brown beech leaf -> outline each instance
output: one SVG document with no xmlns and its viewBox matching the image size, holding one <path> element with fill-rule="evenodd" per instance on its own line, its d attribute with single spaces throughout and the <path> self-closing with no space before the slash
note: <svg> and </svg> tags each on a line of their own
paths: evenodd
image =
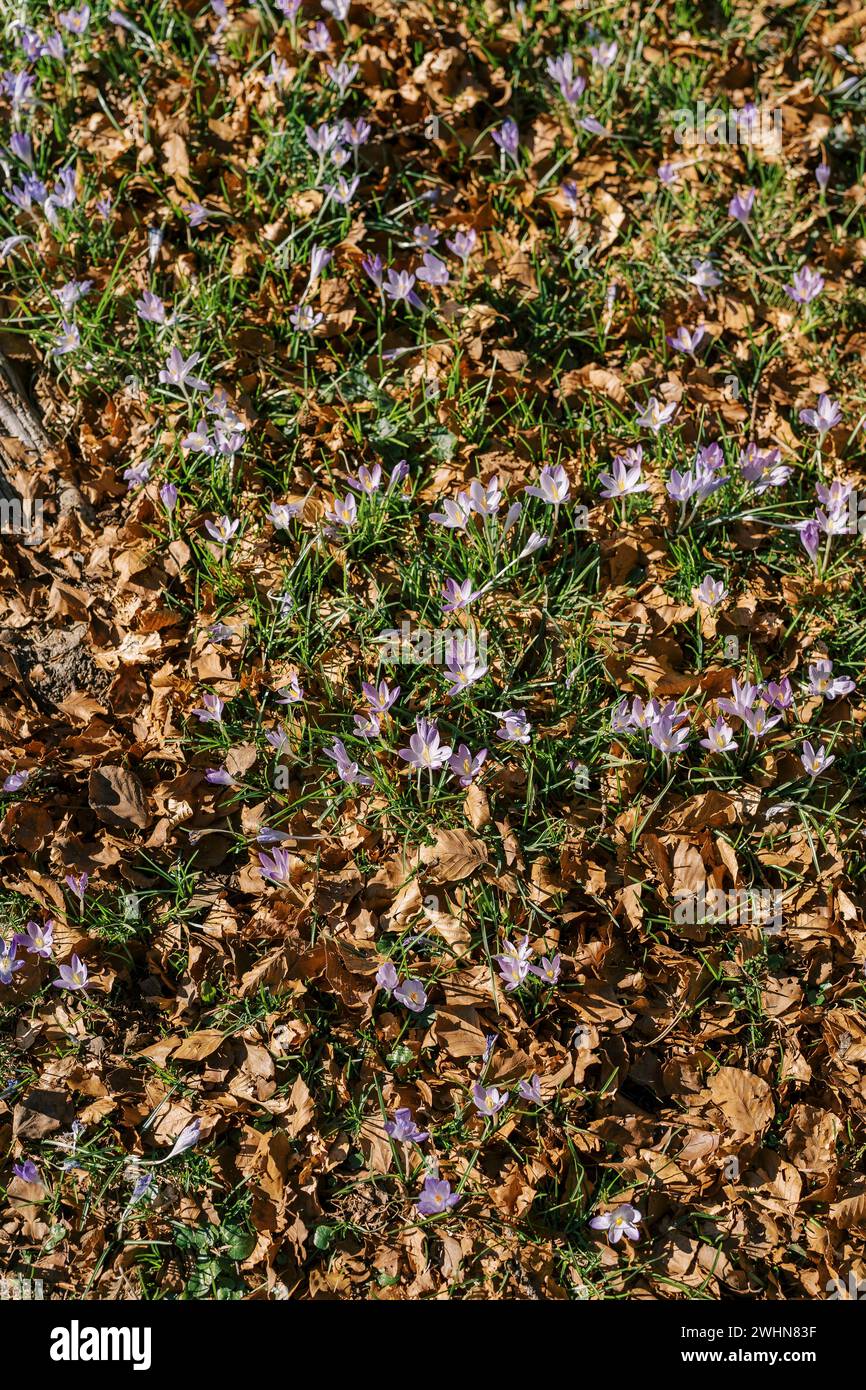
<svg viewBox="0 0 866 1390">
<path fill-rule="evenodd" d="M 152 818 L 148 805 L 145 789 L 135 774 L 122 767 L 114 765 L 104 765 L 91 771 L 88 789 L 89 804 L 100 819 L 113 828 L 124 830 L 131 828 L 144 829 L 149 825 Z"/>
</svg>

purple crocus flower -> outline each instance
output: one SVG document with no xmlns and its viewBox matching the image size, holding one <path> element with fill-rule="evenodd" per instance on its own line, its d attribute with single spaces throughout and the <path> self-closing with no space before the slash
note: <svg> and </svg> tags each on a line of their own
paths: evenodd
<svg viewBox="0 0 866 1390">
<path fill-rule="evenodd" d="M 674 720 L 666 715 L 661 715 L 653 724 L 649 732 L 649 743 L 661 752 L 667 759 L 684 751 L 688 744 L 689 738 L 688 732 L 681 727 L 677 727 Z"/>
<path fill-rule="evenodd" d="M 643 481 L 641 469 L 642 450 L 639 445 L 637 450 L 629 450 L 627 455 L 619 455 L 614 458 L 611 473 L 603 472 L 599 474 L 600 496 L 607 500 L 613 500 L 649 490 L 649 484 Z"/>
<path fill-rule="evenodd" d="M 494 957 L 507 992 L 512 992 L 524 982 L 529 974 L 532 954 L 527 934 L 519 944 L 508 940 L 504 944 L 502 953 Z"/>
<path fill-rule="evenodd" d="M 530 741 L 531 725 L 528 723 L 524 709 L 519 709 L 497 713 L 496 717 L 502 721 L 502 727 L 496 731 L 496 736 L 504 741 L 513 741 L 528 745 Z"/>
<path fill-rule="evenodd" d="M 431 772 L 445 766 L 452 754 L 452 747 L 441 744 L 440 737 L 436 724 L 419 715 L 416 719 L 416 731 L 410 738 L 408 748 L 399 750 L 398 756 L 419 771 L 427 769 Z"/>
<path fill-rule="evenodd" d="M 202 355 L 195 351 L 185 360 L 178 347 L 173 347 L 167 357 L 165 367 L 159 371 L 159 383 L 176 387 L 184 391 L 188 388 L 197 391 L 206 391 L 210 389 L 206 382 L 192 374 Z"/>
<path fill-rule="evenodd" d="M 395 303 L 404 301 L 417 309 L 423 308 L 422 302 L 414 290 L 415 276 L 405 271 L 396 271 L 390 268 L 387 272 L 387 282 L 383 288 L 383 293 Z"/>
<path fill-rule="evenodd" d="M 786 294 L 796 303 L 806 305 L 819 296 L 825 285 L 824 279 L 820 272 L 804 264 L 794 275 L 792 285 L 784 287 Z"/>
<path fill-rule="evenodd" d="M 636 418 L 639 425 L 649 428 L 656 434 L 671 420 L 676 413 L 678 406 L 676 402 L 671 402 L 666 405 L 662 405 L 655 396 L 650 396 L 647 404 L 643 411 L 638 413 Z"/>
<path fill-rule="evenodd" d="M 12 1171 L 14 1175 L 24 1182 L 31 1184 L 37 1184 L 41 1183 L 39 1171 L 35 1162 L 31 1159 L 23 1159 L 12 1165 Z"/>
<path fill-rule="evenodd" d="M 166 482 L 160 488 L 160 498 L 165 509 L 169 513 L 173 512 L 178 499 L 178 491 L 177 486 L 170 482 Z"/>
<path fill-rule="evenodd" d="M 372 778 L 365 774 L 360 773 L 358 763 L 352 760 L 341 740 L 335 738 L 331 749 L 325 749 L 325 756 L 334 761 L 341 780 L 349 784 L 372 785 Z"/>
<path fill-rule="evenodd" d="M 529 1080 L 521 1079 L 518 1083 L 518 1091 L 521 1098 L 528 1102 L 538 1104 L 543 1104 L 543 1097 L 541 1091 L 541 1077 L 535 1072 Z"/>
<path fill-rule="evenodd" d="M 330 33 L 323 21 L 317 21 L 307 32 L 306 36 L 302 41 L 302 47 L 309 52 L 322 54 L 328 52 L 332 45 Z"/>
<path fill-rule="evenodd" d="M 711 575 L 706 575 L 699 586 L 693 591 L 696 599 L 699 603 L 711 608 L 716 606 L 725 598 L 727 591 L 723 581 L 713 579 Z"/>
<path fill-rule="evenodd" d="M 714 724 L 707 727 L 705 738 L 700 740 L 700 745 L 711 752 L 724 753 L 736 750 L 738 746 L 733 737 L 733 731 L 720 714 Z"/>
<path fill-rule="evenodd" d="M 135 302 L 138 317 L 147 322 L 162 325 L 167 322 L 167 318 L 165 304 L 159 296 L 149 291 L 144 291 L 140 298 Z"/>
<path fill-rule="evenodd" d="M 820 529 L 816 521 L 808 520 L 798 525 L 798 532 L 800 540 L 810 559 L 815 563 L 817 559 L 820 543 Z"/>
<path fill-rule="evenodd" d="M 830 166 L 823 160 L 815 169 L 815 178 L 822 193 L 825 192 L 830 180 L 831 174 Z"/>
<path fill-rule="evenodd" d="M 450 277 L 446 264 L 431 252 L 426 252 L 421 264 L 416 271 L 417 280 L 432 287 L 447 285 Z"/>
<path fill-rule="evenodd" d="M 508 1092 L 501 1092 L 495 1087 L 485 1087 L 481 1082 L 475 1082 L 471 1091 L 473 1103 L 481 1115 L 488 1116 L 493 1116 L 507 1104 L 508 1098 Z"/>
<path fill-rule="evenodd" d="M 28 781 L 31 775 L 31 771 L 27 769 L 21 769 L 8 775 L 4 780 L 2 784 L 2 791 L 11 793 L 19 791 Z"/>
<path fill-rule="evenodd" d="M 568 499 L 570 491 L 570 483 L 564 468 L 560 465 L 546 465 L 542 469 L 537 486 L 528 486 L 523 489 L 528 495 L 539 498 L 547 504 L 557 508 Z"/>
<path fill-rule="evenodd" d="M 260 870 L 263 878 L 280 886 L 290 883 L 293 857 L 288 851 L 274 848 L 270 856 L 262 851 L 258 855 Z"/>
<path fill-rule="evenodd" d="M 397 986 L 393 992 L 393 996 L 409 1010 L 416 1013 L 423 1012 L 427 1005 L 427 996 L 422 982 L 416 978 L 410 977 Z"/>
<path fill-rule="evenodd" d="M 204 524 L 206 530 L 213 540 L 223 547 L 227 546 L 238 532 L 240 525 L 240 519 L 231 520 L 228 516 L 224 515 L 213 522 L 207 519 Z"/>
<path fill-rule="evenodd" d="M 86 990 L 88 981 L 88 971 L 86 966 L 77 955 L 73 954 L 69 963 L 59 965 L 59 978 L 51 983 L 54 987 L 73 991 Z"/>
<path fill-rule="evenodd" d="M 729 216 L 745 226 L 751 214 L 756 194 L 756 189 L 752 187 L 743 192 L 736 195 L 731 199 L 728 209 Z"/>
<path fill-rule="evenodd" d="M 821 393 L 818 398 L 817 409 L 812 408 L 801 410 L 799 414 L 799 420 L 817 431 L 822 441 L 826 433 L 838 425 L 842 418 L 842 412 L 838 403 L 833 401 L 827 394 Z"/>
<path fill-rule="evenodd" d="M 615 1244 L 624 1236 L 633 1241 L 637 1241 L 640 1236 L 638 1225 L 642 1219 L 641 1214 L 638 1209 L 627 1203 L 619 1206 L 613 1211 L 593 1218 L 589 1223 L 592 1229 L 606 1231 L 610 1243 Z"/>
<path fill-rule="evenodd" d="M 492 132 L 492 139 L 499 148 L 503 157 L 510 157 L 516 162 L 520 142 L 519 129 L 514 119 L 508 118 L 503 123 L 499 129 Z"/>
<path fill-rule="evenodd" d="M 459 1200 L 458 1194 L 452 1193 L 450 1183 L 446 1180 L 431 1176 L 427 1177 L 416 1204 L 416 1208 L 420 1215 L 425 1216 L 437 1215 L 454 1207 Z"/>
<path fill-rule="evenodd" d="M 451 240 L 446 239 L 446 246 L 453 254 L 465 262 L 467 261 L 475 248 L 477 243 L 477 232 L 472 228 L 464 230 L 458 230 Z"/>
<path fill-rule="evenodd" d="M 380 256 L 378 254 L 374 256 L 365 256 L 361 262 L 361 266 L 365 273 L 377 288 L 381 290 L 383 283 L 383 264 Z"/>
<path fill-rule="evenodd" d="M 89 881 L 89 876 L 86 871 L 79 874 L 67 874 L 64 881 L 72 893 L 79 898 L 82 903 L 86 894 Z"/>
<path fill-rule="evenodd" d="M 386 1133 L 399 1144 L 422 1144 L 429 1136 L 429 1132 L 420 1130 L 414 1121 L 411 1110 L 406 1107 L 395 1110 L 393 1120 L 385 1121 L 384 1128 Z"/>
<path fill-rule="evenodd" d="M 54 923 L 49 918 L 42 927 L 34 921 L 27 921 L 26 930 L 16 938 L 18 943 L 30 954 L 34 954 L 43 959 L 50 959 L 53 951 L 53 933 Z"/>
<path fill-rule="evenodd" d="M 702 325 L 691 330 L 683 326 L 679 326 L 674 334 L 667 335 L 667 343 L 676 350 L 692 356 L 696 357 L 699 349 L 704 343 L 707 337 L 707 331 Z"/>
<path fill-rule="evenodd" d="M 450 613 L 464 609 L 478 596 L 473 589 L 472 579 L 467 579 L 461 582 L 448 578 L 443 585 L 443 613 Z"/>
<path fill-rule="evenodd" d="M 14 974 L 24 968 L 25 962 L 17 957 L 16 943 L 14 939 L 8 943 L 0 943 L 0 984 L 7 985 L 13 983 Z"/>
<path fill-rule="evenodd" d="M 457 777 L 462 787 L 468 788 L 481 769 L 487 757 L 487 748 L 482 748 L 474 758 L 466 744 L 461 743 L 451 757 L 449 763 L 449 768 L 452 774 Z"/>
<path fill-rule="evenodd" d="M 385 715 L 392 707 L 399 696 L 401 687 L 397 686 L 391 689 L 387 681 L 383 680 L 377 686 L 370 682 L 362 682 L 362 692 L 372 713 L 381 716 Z"/>
<path fill-rule="evenodd" d="M 222 723 L 223 713 L 225 706 L 223 700 L 216 694 L 212 692 L 206 692 L 202 698 L 202 706 L 191 711 L 202 723 Z"/>
<path fill-rule="evenodd" d="M 561 957 L 559 952 L 551 958 L 543 956 L 540 963 L 530 965 L 530 972 L 550 985 L 554 985 L 558 983 L 561 971 Z"/>
<path fill-rule="evenodd" d="M 375 979 L 377 987 L 391 994 L 398 986 L 399 981 L 397 972 L 392 962 L 386 960 L 378 969 Z"/>
<path fill-rule="evenodd" d="M 856 688 L 854 681 L 846 677 L 832 677 L 832 662 L 827 659 L 820 659 L 809 666 L 808 670 L 809 682 L 809 692 L 814 695 L 831 700 L 850 693 Z"/>
<path fill-rule="evenodd" d="M 827 754 L 826 748 L 821 744 L 816 750 L 809 741 L 805 741 L 800 755 L 801 762 L 806 773 L 813 779 L 827 769 L 835 760 L 835 756 Z"/>
</svg>

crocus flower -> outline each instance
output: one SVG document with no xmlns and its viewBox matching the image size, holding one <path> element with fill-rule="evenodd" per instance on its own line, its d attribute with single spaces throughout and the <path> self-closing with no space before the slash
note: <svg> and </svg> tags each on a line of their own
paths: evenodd
<svg viewBox="0 0 866 1390">
<path fill-rule="evenodd" d="M 548 466 L 543 467 L 537 486 L 527 486 L 524 490 L 528 495 L 539 498 L 547 504 L 558 508 L 564 502 L 568 500 L 570 489 L 569 479 L 562 465 Z"/>
<path fill-rule="evenodd" d="M 826 659 L 820 659 L 808 667 L 809 685 L 809 692 L 814 695 L 831 700 L 850 693 L 855 689 L 854 681 L 845 677 L 832 677 L 832 662 Z"/>
<path fill-rule="evenodd" d="M 500 506 L 502 498 L 502 491 L 499 485 L 498 476 L 495 475 L 485 483 L 478 479 L 473 480 L 469 487 L 469 498 L 472 509 L 479 515 L 483 517 L 495 516 Z"/>
<path fill-rule="evenodd" d="M 756 194 L 755 188 L 749 188 L 744 192 L 736 195 L 731 199 L 728 209 L 729 216 L 745 226 L 750 217 Z"/>
<path fill-rule="evenodd" d="M 526 1101 L 537 1104 L 543 1104 L 543 1099 L 541 1089 L 541 1080 L 538 1074 L 534 1072 L 530 1080 L 522 1079 L 518 1082 L 518 1091 L 521 1098 Z"/>
<path fill-rule="evenodd" d="M 393 992 L 394 998 L 411 1011 L 417 1013 L 423 1012 L 427 1004 L 427 996 L 421 981 L 415 978 L 408 978 L 395 988 Z"/>
<path fill-rule="evenodd" d="M 796 303 L 806 305 L 820 295 L 825 285 L 824 277 L 817 271 L 805 265 L 794 274 L 792 285 L 784 287 L 786 294 Z"/>
<path fill-rule="evenodd" d="M 448 698 L 452 698 L 474 683 L 482 679 L 489 668 L 477 653 L 474 638 L 468 635 L 466 637 L 453 639 L 450 643 L 445 673 L 452 683 L 447 693 Z"/>
<path fill-rule="evenodd" d="M 378 969 L 375 979 L 376 984 L 378 988 L 382 989 L 388 993 L 392 993 L 397 987 L 399 982 L 397 973 L 395 967 L 390 961 L 385 961 Z"/>
<path fill-rule="evenodd" d="M 461 743 L 451 757 L 449 763 L 449 767 L 452 774 L 457 777 L 462 787 L 468 788 L 478 774 L 487 756 L 487 748 L 482 748 L 474 758 L 466 744 Z"/>
<path fill-rule="evenodd" d="M 427 1177 L 416 1204 L 416 1208 L 421 1216 L 437 1215 L 454 1207 L 459 1200 L 458 1194 L 452 1193 L 450 1184 L 447 1180 L 435 1178 L 431 1175 Z"/>
<path fill-rule="evenodd" d="M 192 352 L 188 358 L 184 359 L 178 348 L 174 346 L 168 355 L 164 369 L 160 370 L 158 378 L 161 384 L 175 386 L 182 390 L 190 389 L 203 392 L 209 389 L 207 383 L 192 374 L 201 357 L 201 353 Z"/>
<path fill-rule="evenodd" d="M 69 963 L 59 965 L 59 978 L 51 983 L 57 988 L 67 989 L 71 991 L 86 990 L 88 979 L 88 971 L 86 966 L 77 955 L 73 954 Z"/>
<path fill-rule="evenodd" d="M 43 927 L 33 921 L 27 921 L 25 932 L 17 937 L 18 944 L 22 946 L 28 953 L 37 955 L 43 959 L 51 959 L 53 947 L 53 920 L 48 920 Z"/>
<path fill-rule="evenodd" d="M 712 752 L 723 753 L 736 750 L 738 746 L 733 737 L 733 731 L 720 714 L 714 724 L 707 727 L 706 738 L 700 740 L 700 745 Z"/>
<path fill-rule="evenodd" d="M 496 731 L 496 736 L 502 740 L 518 742 L 527 745 L 530 741 L 531 726 L 527 720 L 524 709 L 519 709 L 497 713 L 496 717 L 502 721 L 502 727 Z"/>
<path fill-rule="evenodd" d="M 383 289 L 386 296 L 396 303 L 404 301 L 416 308 L 422 308 L 422 302 L 414 290 L 415 276 L 405 271 L 398 272 L 390 268 L 387 272 L 387 281 L 384 285 Z"/>
<path fill-rule="evenodd" d="M 225 705 L 221 698 L 213 692 L 206 692 L 202 698 L 202 707 L 193 709 L 192 713 L 203 723 L 221 723 Z"/>
<path fill-rule="evenodd" d="M 440 744 L 440 736 L 435 723 L 419 715 L 416 719 L 416 733 L 410 737 L 408 748 L 399 750 L 398 756 L 419 771 L 424 769 L 437 770 L 446 764 L 452 755 L 452 747 Z"/>
<path fill-rule="evenodd" d="M 138 317 L 147 322 L 162 325 L 167 322 L 167 318 L 165 304 L 159 296 L 149 291 L 144 291 L 140 298 L 135 301 Z"/>
<path fill-rule="evenodd" d="M 263 878 L 276 884 L 282 886 L 290 883 L 293 857 L 288 851 L 274 848 L 270 856 L 262 851 L 258 855 L 260 870 Z"/>
<path fill-rule="evenodd" d="M 397 686 L 391 689 L 387 681 L 383 680 L 377 686 L 370 682 L 362 682 L 362 692 L 372 713 L 383 716 L 391 709 L 399 696 L 401 688 Z"/>
<path fill-rule="evenodd" d="M 679 177 L 678 166 L 668 161 L 666 161 L 657 167 L 657 176 L 661 184 L 666 187 L 670 187 L 679 182 Z"/>
<path fill-rule="evenodd" d="M 429 251 L 424 256 L 421 264 L 415 272 L 417 280 L 432 286 L 443 286 L 447 284 L 450 278 L 448 270 L 444 262 Z"/>
<path fill-rule="evenodd" d="M 341 500 L 335 493 L 331 507 L 326 512 L 327 519 L 343 527 L 350 528 L 357 524 L 358 517 L 356 497 L 351 493 Z"/>
<path fill-rule="evenodd" d="M 11 984 L 15 973 L 23 969 L 25 962 L 17 957 L 16 944 L 14 940 L 8 943 L 0 943 L 0 984 L 5 985 Z"/>
<path fill-rule="evenodd" d="M 31 771 L 27 769 L 21 769 L 8 775 L 4 780 L 2 784 L 2 791 L 7 792 L 17 792 L 26 784 L 31 775 Z"/>
<path fill-rule="evenodd" d="M 725 598 L 727 591 L 723 581 L 713 579 L 710 575 L 706 575 L 702 581 L 701 585 L 693 591 L 695 597 L 698 602 L 711 608 L 716 606 Z"/>
<path fill-rule="evenodd" d="M 770 681 L 761 689 L 759 697 L 768 707 L 776 708 L 781 711 L 786 711 L 793 706 L 793 692 L 789 678 L 785 677 L 781 682 Z"/>
<path fill-rule="evenodd" d="M 176 505 L 178 498 L 178 491 L 177 486 L 170 482 L 166 482 L 160 488 L 160 498 L 165 509 L 169 513 L 173 511 Z"/>
<path fill-rule="evenodd" d="M 663 715 L 653 723 L 649 733 L 649 743 L 661 752 L 668 760 L 672 754 L 679 754 L 687 747 L 689 740 L 688 732 L 680 727 L 676 727 L 674 722 L 669 716 Z"/>
<path fill-rule="evenodd" d="M 356 477 L 347 477 L 348 484 L 356 491 L 368 496 L 373 496 L 380 488 L 382 476 L 381 464 L 375 463 L 371 469 L 364 465 L 360 466 Z"/>
<path fill-rule="evenodd" d="M 835 760 L 835 755 L 828 755 L 825 747 L 821 744 L 816 750 L 809 741 L 805 741 L 800 755 L 801 762 L 806 773 L 813 779 L 827 769 Z"/>
<path fill-rule="evenodd" d="M 200 1119 L 196 1118 L 182 1130 L 176 1139 L 169 1153 L 162 1159 L 156 1162 L 167 1162 L 194 1147 L 199 1141 L 200 1137 L 201 1123 Z"/>
<path fill-rule="evenodd" d="M 456 500 L 443 499 L 443 513 L 430 513 L 430 520 L 451 529 L 465 529 L 474 509 L 467 493 L 461 491 Z"/>
<path fill-rule="evenodd" d="M 313 333 L 324 321 L 324 314 L 307 304 L 299 304 L 290 312 L 289 319 L 292 327 L 301 333 Z"/>
<path fill-rule="evenodd" d="M 817 409 L 805 409 L 800 411 L 799 418 L 801 422 L 815 429 L 819 434 L 822 441 L 827 432 L 835 427 L 842 418 L 842 412 L 837 402 L 833 401 L 827 394 L 821 393 L 818 399 Z"/>
<path fill-rule="evenodd" d="M 536 965 L 530 965 L 530 972 L 549 984 L 554 985 L 558 982 L 561 970 L 561 956 L 557 952 L 552 959 L 546 956 L 542 957 L 540 964 Z"/>
<path fill-rule="evenodd" d="M 593 1218 L 589 1223 L 592 1229 L 606 1231 L 610 1243 L 615 1244 L 624 1236 L 633 1241 L 638 1241 L 640 1234 L 638 1227 L 642 1217 L 638 1209 L 628 1204 L 622 1204 L 613 1211 Z"/>
<path fill-rule="evenodd" d="M 485 1087 L 481 1082 L 476 1082 L 472 1088 L 472 1099 L 477 1110 L 484 1116 L 493 1116 L 507 1104 L 508 1098 L 508 1092 L 501 1092 L 495 1087 Z"/>
<path fill-rule="evenodd" d="M 810 559 L 815 563 L 817 559 L 820 543 L 820 530 L 816 521 L 808 520 L 798 525 L 798 532 L 800 540 Z"/>
<path fill-rule="evenodd" d="M 473 584 L 471 579 L 460 582 L 450 578 L 445 581 L 443 588 L 443 613 L 450 613 L 464 609 L 478 596 L 473 589 Z"/>
<path fill-rule="evenodd" d="M 331 37 L 326 25 L 322 21 L 318 21 L 310 27 L 305 38 L 301 42 L 303 48 L 312 53 L 326 53 L 332 45 Z"/>
<path fill-rule="evenodd" d="M 822 193 L 826 190 L 830 180 L 831 174 L 830 166 L 824 160 L 815 168 L 815 178 Z"/>
<path fill-rule="evenodd" d="M 756 740 L 760 739 L 781 721 L 781 714 L 771 715 L 768 708 L 759 705 L 754 708 L 744 711 L 743 720 L 749 731 Z"/>
<path fill-rule="evenodd" d="M 709 260 L 693 260 L 694 270 L 691 276 L 686 277 L 687 283 L 693 284 L 697 289 L 702 299 L 706 298 L 704 291 L 709 288 L 717 288 L 721 283 L 721 278 Z"/>
<path fill-rule="evenodd" d="M 662 405 L 655 396 L 651 396 L 644 410 L 637 415 L 637 423 L 644 427 L 650 428 L 655 434 L 659 433 L 663 426 L 671 420 L 676 413 L 678 406 L 676 402 L 671 402 L 666 405 Z"/>
<path fill-rule="evenodd" d="M 61 331 L 54 339 L 51 350 L 53 357 L 59 357 L 77 350 L 81 346 L 79 328 L 73 323 L 64 321 L 61 326 Z"/>
<path fill-rule="evenodd" d="M 690 355 L 694 357 L 707 338 L 707 331 L 703 326 L 699 326 L 692 330 L 680 325 L 674 334 L 667 335 L 667 343 L 676 350 Z"/>
<path fill-rule="evenodd" d="M 405 1107 L 396 1109 L 393 1120 L 385 1121 L 384 1128 L 386 1133 L 399 1144 L 422 1144 L 429 1136 L 429 1132 L 420 1130 L 414 1121 L 411 1110 Z"/>
<path fill-rule="evenodd" d="M 494 958 L 499 968 L 507 992 L 511 992 L 524 982 L 529 973 L 532 954 L 527 934 L 520 943 L 505 941 L 502 953 Z"/>
<path fill-rule="evenodd" d="M 516 163 L 520 140 L 518 127 L 515 121 L 509 118 L 503 123 L 499 129 L 492 132 L 492 139 L 499 148 L 503 157 L 511 157 Z"/>
<path fill-rule="evenodd" d="M 228 770 L 224 768 L 208 768 L 205 772 L 205 779 L 209 784 L 217 786 L 233 787 L 237 785 L 236 780 Z"/>
<path fill-rule="evenodd" d="M 78 875 L 71 873 L 65 876 L 65 882 L 71 892 L 77 896 L 82 903 L 86 893 L 89 880 L 89 876 L 87 872 L 83 872 Z"/>
<path fill-rule="evenodd" d="M 341 740 L 335 738 L 331 749 L 325 751 L 325 756 L 334 761 L 341 780 L 349 784 L 372 785 L 372 778 L 365 774 L 360 773 L 358 763 L 352 760 Z"/>
<path fill-rule="evenodd" d="M 600 495 L 607 500 L 613 500 L 649 490 L 649 484 L 643 481 L 641 469 L 642 457 L 642 450 L 639 445 L 636 450 L 629 450 L 625 455 L 619 455 L 614 458 L 611 473 L 601 472 L 598 481 L 601 486 Z"/>
<path fill-rule="evenodd" d="M 371 256 L 362 257 L 361 266 L 365 273 L 378 289 L 382 290 L 383 278 L 383 265 L 380 255 Z"/>
<path fill-rule="evenodd" d="M 446 239 L 446 246 L 453 254 L 465 262 L 469 259 L 477 243 L 477 232 L 472 228 L 462 230 L 458 230 L 451 240 Z"/>
<path fill-rule="evenodd" d="M 32 1184 L 37 1184 L 41 1182 L 39 1171 L 35 1162 L 31 1159 L 26 1159 L 13 1164 L 12 1169 L 13 1174 L 23 1181 Z"/>
</svg>

